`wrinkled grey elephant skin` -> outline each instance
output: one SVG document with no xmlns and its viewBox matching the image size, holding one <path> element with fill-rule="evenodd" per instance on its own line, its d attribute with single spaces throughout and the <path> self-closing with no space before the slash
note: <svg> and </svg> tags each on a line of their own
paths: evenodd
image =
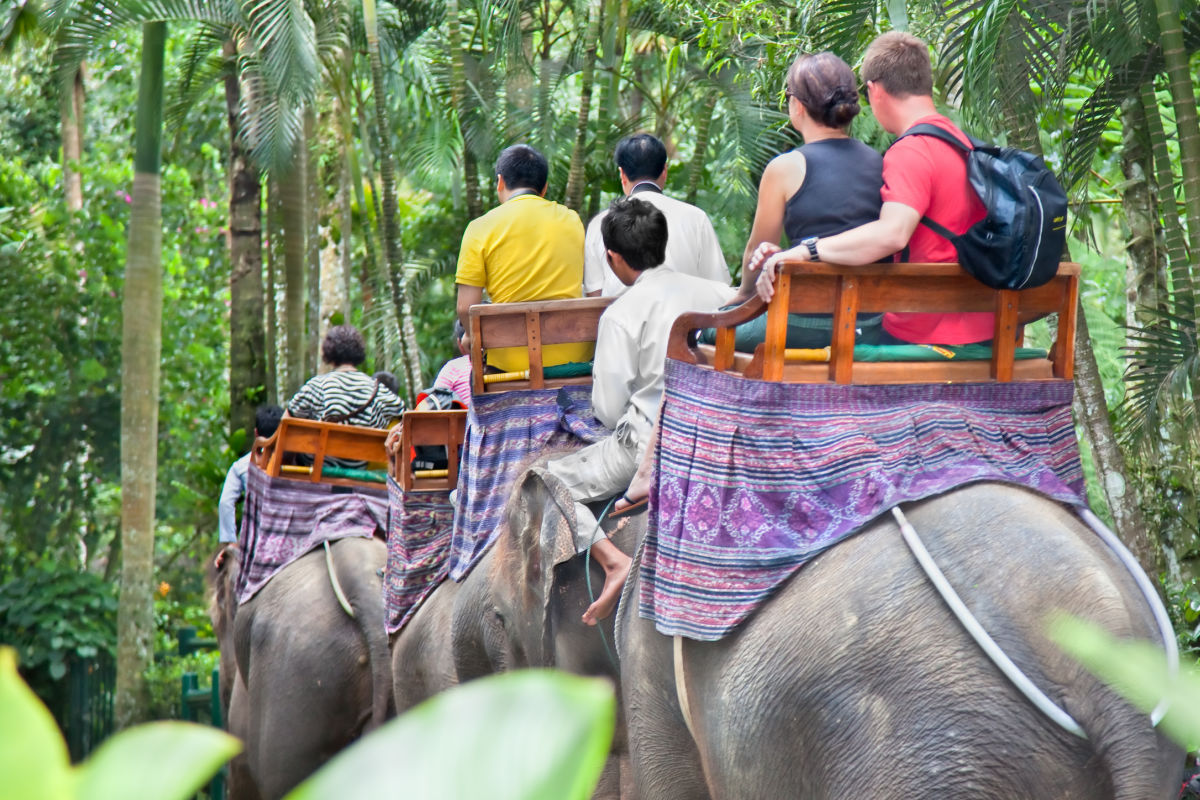
<svg viewBox="0 0 1200 800">
<path fill-rule="evenodd" d="M 1090 739 L 1083 741 L 1053 724 L 1008 682 L 958 623 L 914 561 L 890 515 L 807 565 L 736 631 L 718 643 L 683 642 L 683 673 L 695 736 L 688 732 L 677 699 L 672 639 L 660 634 L 627 603 L 621 610 L 622 685 L 638 796 L 647 800 L 748 800 L 752 798 L 970 798 L 974 800 L 1163 800 L 1176 797 L 1182 753 L 1152 728 L 1149 721 L 1060 652 L 1045 636 L 1047 618 L 1058 609 L 1096 622 L 1117 636 L 1159 641 L 1150 611 L 1127 572 L 1067 509 L 1032 493 L 1009 485 L 978 484 L 905 508 L 908 518 L 969 608 L 1026 674 L 1080 722 Z"/>
<path fill-rule="evenodd" d="M 454 684 L 508 670 L 530 667 L 555 667 L 578 674 L 605 676 L 616 682 L 618 670 L 597 629 L 582 624 L 581 616 L 590 603 L 584 559 L 581 555 L 558 564 L 563 547 L 574 549 L 569 532 L 558 525 L 543 522 L 554 505 L 540 482 L 519 480 L 497 541 L 460 584 L 446 580 L 430 595 L 394 639 L 392 664 L 397 711 L 401 711 Z M 613 760 L 593 798 L 621 797 L 621 776 Z M 632 554 L 637 525 L 613 537 L 618 546 Z M 603 571 L 593 562 L 590 576 L 595 592 L 603 585 Z M 623 726 L 619 724 L 614 749 L 617 759 L 624 754 Z M 600 623 L 608 642 L 613 643 L 612 618 Z M 543 537 L 555 538 L 555 542 L 543 542 Z"/>
<path fill-rule="evenodd" d="M 353 619 L 341 608 L 332 587 L 323 548 L 311 551 L 280 571 L 261 591 L 239 608 L 230 602 L 238 565 L 228 557 L 216 587 L 213 617 L 221 650 L 222 694 L 229 699 L 227 730 L 244 741 L 245 752 L 231 765 L 230 800 L 273 800 L 282 796 L 356 738 L 383 723 L 390 709 L 391 685 L 380 575 L 386 560 L 386 545 L 379 539 L 347 538 L 331 543 L 332 560 L 339 584 L 356 615 Z"/>
</svg>

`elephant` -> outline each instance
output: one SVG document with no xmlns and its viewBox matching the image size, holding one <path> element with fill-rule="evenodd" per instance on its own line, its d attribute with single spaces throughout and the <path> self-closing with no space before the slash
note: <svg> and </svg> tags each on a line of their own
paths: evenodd
<svg viewBox="0 0 1200 800">
<path fill-rule="evenodd" d="M 714 643 L 666 637 L 636 611 L 641 586 L 636 563 L 617 614 L 622 684 L 636 796 L 658 800 L 739 800 L 747 798 L 915 798 L 1144 800 L 1177 797 L 1183 752 L 1152 727 L 1149 716 L 1138 712 L 1060 651 L 1045 635 L 1047 616 L 1058 610 L 1100 623 L 1113 635 L 1162 643 L 1149 606 L 1129 573 L 1072 511 L 1027 489 L 1005 484 L 977 482 L 902 509 L 949 580 L 984 627 L 1041 690 L 1081 723 L 1086 741 L 1059 727 L 1016 690 L 958 622 L 915 561 L 890 517 L 881 518 L 804 566 L 733 632 Z"/>
<path fill-rule="evenodd" d="M 582 622 L 582 616 L 605 581 L 604 571 L 584 554 L 575 554 L 575 544 L 565 509 L 574 509 L 569 494 L 540 468 L 533 468 L 517 479 L 508 510 L 506 528 L 489 553 L 489 560 L 476 567 L 476 572 L 486 568 L 487 611 L 482 628 L 489 659 L 508 668 L 531 667 L 553 667 L 576 674 L 607 677 L 619 688 L 619 666 L 616 658 L 612 615 L 593 628 Z M 622 798 L 630 796 L 628 760 L 624 722 L 620 706 L 611 755 L 593 798 Z M 639 524 L 604 523 L 613 542 L 625 553 L 633 555 L 637 543 Z M 646 519 L 644 511 L 629 522 Z"/>
<path fill-rule="evenodd" d="M 512 664 L 507 654 L 489 583 L 493 549 L 489 549 L 461 583 L 445 578 L 413 614 L 411 618 L 392 640 L 392 660 L 393 692 L 397 712 L 401 713 L 435 694 L 467 681 L 507 670 Z"/>
<path fill-rule="evenodd" d="M 392 688 L 384 623 L 381 578 L 387 549 L 380 539 L 351 537 L 330 542 L 328 558 L 323 548 L 314 549 L 286 566 L 247 602 L 237 605 L 235 588 L 241 564 L 234 550 L 212 573 L 213 601 L 211 612 L 221 654 L 221 694 L 228 699 L 227 730 L 243 741 L 245 749 L 231 766 L 229 791 L 232 800 L 271 800 L 282 796 L 356 738 L 382 724 L 390 712 Z M 354 614 L 353 619 L 342 607 L 333 587 L 333 575 Z"/>
<path fill-rule="evenodd" d="M 424 602 L 393 641 L 392 670 L 398 712 L 458 683 L 503 671 L 528 667 L 554 667 L 578 674 L 605 676 L 617 684 L 617 665 L 611 649 L 613 635 L 612 618 L 591 629 L 580 620 L 590 602 L 584 556 L 575 556 L 569 530 L 554 516 L 546 526 L 547 512 L 559 507 L 547 492 L 540 472 L 532 470 L 518 476 L 499 537 L 462 582 L 444 581 Z M 625 760 L 623 729 L 619 721 L 613 754 L 593 798 L 627 797 L 629 788 L 622 783 L 629 772 L 618 765 Z M 613 541 L 628 553 L 633 553 L 634 533 L 616 531 Z M 598 565 L 590 564 L 592 586 L 599 589 L 605 576 Z M 542 536 L 555 540 L 543 547 Z"/>
</svg>

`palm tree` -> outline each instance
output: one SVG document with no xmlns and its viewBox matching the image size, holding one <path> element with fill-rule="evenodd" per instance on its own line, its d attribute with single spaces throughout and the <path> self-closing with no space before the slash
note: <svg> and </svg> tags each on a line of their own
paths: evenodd
<svg viewBox="0 0 1200 800">
<path fill-rule="evenodd" d="M 78 213 L 82 207 L 82 182 L 77 166 L 82 157 L 83 143 L 83 120 L 85 96 L 85 66 L 80 62 L 70 77 L 69 84 L 63 86 L 59 93 L 61 127 L 63 184 L 67 210 Z M 9 54 L 24 41 L 37 41 L 46 36 L 53 36 L 62 19 L 46 13 L 37 0 L 16 0 L 0 13 L 0 58 Z"/>
<path fill-rule="evenodd" d="M 153 586 L 162 298 L 162 232 L 160 179 L 163 77 L 166 23 L 156 22 L 144 24 L 135 138 L 135 170 L 130 217 L 123 304 L 121 446 L 122 502 L 122 562 L 118 612 L 117 680 L 114 719 L 119 729 L 147 719 L 150 700 L 145 676 L 152 663 L 154 644 Z"/>
<path fill-rule="evenodd" d="M 384 258 L 391 285 L 393 304 L 401 329 L 400 339 L 402 366 L 410 400 L 423 388 L 419 351 L 416 347 L 416 340 L 408 294 L 407 280 L 403 264 L 396 221 L 397 205 L 395 167 L 391 142 L 391 127 L 388 123 L 383 71 L 380 51 L 375 0 L 363 0 L 363 22 L 367 41 L 375 104 L 378 149 L 383 197 L 382 229 Z"/>
</svg>

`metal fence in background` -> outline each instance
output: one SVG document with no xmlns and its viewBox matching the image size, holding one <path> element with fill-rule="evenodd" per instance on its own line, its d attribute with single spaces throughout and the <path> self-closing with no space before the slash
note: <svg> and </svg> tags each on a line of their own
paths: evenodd
<svg viewBox="0 0 1200 800">
<path fill-rule="evenodd" d="M 69 662 L 65 708 L 61 709 L 58 720 L 66 738 L 71 760 L 76 763 L 84 759 L 113 732 L 113 699 L 115 691 L 115 661 L 111 654 L 101 651 L 97 656 L 90 658 L 74 658 Z"/>
</svg>

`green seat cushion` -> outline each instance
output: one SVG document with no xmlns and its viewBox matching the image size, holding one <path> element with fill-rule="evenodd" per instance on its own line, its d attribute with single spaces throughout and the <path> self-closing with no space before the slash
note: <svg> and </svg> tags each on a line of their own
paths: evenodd
<svg viewBox="0 0 1200 800">
<path fill-rule="evenodd" d="M 973 361 L 988 360 L 992 357 L 992 347 L 984 344 L 974 344 L 953 346 L 908 344 L 904 345 L 871 345 L 861 344 L 854 347 L 854 361 L 859 362 Z M 1019 360 L 1046 358 L 1048 354 L 1045 349 L 1018 347 L 1015 351 L 1014 359 Z"/>
<path fill-rule="evenodd" d="M 371 470 L 341 467 L 325 464 L 322 470 L 322 477 L 340 478 L 385 484 L 387 476 L 384 470 Z"/>
<path fill-rule="evenodd" d="M 590 375 L 592 371 L 593 362 L 569 362 L 562 364 L 543 367 L 543 374 L 544 378 L 563 378 L 585 376 Z"/>
</svg>

